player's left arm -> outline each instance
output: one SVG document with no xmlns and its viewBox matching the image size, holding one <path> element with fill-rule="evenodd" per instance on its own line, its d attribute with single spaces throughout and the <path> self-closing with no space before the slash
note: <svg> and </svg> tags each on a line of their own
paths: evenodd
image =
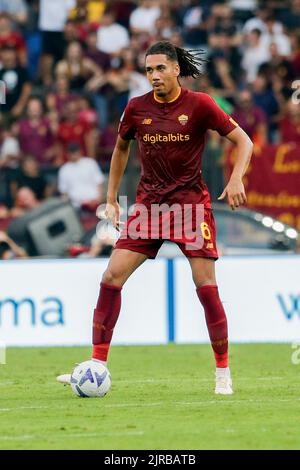
<svg viewBox="0 0 300 470">
<path fill-rule="evenodd" d="M 246 172 L 250 161 L 253 150 L 253 143 L 247 134 L 240 127 L 236 127 L 235 129 L 228 133 L 225 137 L 231 142 L 236 145 L 236 150 L 237 156 L 231 176 L 224 190 L 218 199 L 218 200 L 222 200 L 227 197 L 229 204 L 233 210 L 243 204 L 247 201 L 245 190 L 242 179 Z"/>
</svg>

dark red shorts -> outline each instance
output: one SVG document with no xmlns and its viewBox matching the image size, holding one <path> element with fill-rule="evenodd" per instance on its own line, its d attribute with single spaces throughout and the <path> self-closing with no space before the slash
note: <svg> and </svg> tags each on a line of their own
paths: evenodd
<svg viewBox="0 0 300 470">
<path fill-rule="evenodd" d="M 130 235 L 130 230 L 127 229 L 135 218 L 135 216 L 130 216 L 127 222 L 126 227 L 121 233 L 121 235 L 115 246 L 116 249 L 125 249 L 144 254 L 149 258 L 154 259 L 157 255 L 158 252 L 164 241 L 171 241 L 177 244 L 186 257 L 201 257 L 214 259 L 218 259 L 218 254 L 216 244 L 216 227 L 214 217 L 211 209 L 204 209 L 204 217 L 198 226 L 194 227 L 198 235 L 197 236 L 198 243 L 189 243 L 182 238 L 178 239 L 174 235 L 167 238 L 162 237 L 156 238 L 147 237 L 144 233 L 144 237 L 134 238 Z"/>
</svg>

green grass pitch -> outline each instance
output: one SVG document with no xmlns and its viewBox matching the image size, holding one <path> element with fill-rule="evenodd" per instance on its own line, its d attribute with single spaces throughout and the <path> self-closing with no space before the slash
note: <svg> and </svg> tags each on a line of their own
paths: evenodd
<svg viewBox="0 0 300 470">
<path fill-rule="evenodd" d="M 7 364 L 0 366 L 0 449 L 103 449 L 107 450 L 138 449 L 154 450 L 173 449 L 300 449 L 300 367 L 291 363 L 291 345 L 254 345 L 232 345 L 230 349 L 232 374 L 235 393 L 231 396 L 215 396 L 213 392 L 214 386 L 214 363 L 209 345 L 180 345 L 133 347 L 112 347 L 109 364 L 114 384 L 109 394 L 101 399 L 81 399 L 72 394 L 71 389 L 55 382 L 56 375 L 70 371 L 74 364 L 89 358 L 91 348 L 52 348 L 8 349 Z"/>
</svg>

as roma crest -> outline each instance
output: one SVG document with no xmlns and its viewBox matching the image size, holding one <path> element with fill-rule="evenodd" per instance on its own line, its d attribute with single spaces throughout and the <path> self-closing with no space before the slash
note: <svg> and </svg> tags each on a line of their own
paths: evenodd
<svg viewBox="0 0 300 470">
<path fill-rule="evenodd" d="M 189 119 L 189 117 L 187 115 L 183 114 L 178 117 L 178 121 L 179 121 L 181 125 L 185 126 L 187 123 Z"/>
</svg>

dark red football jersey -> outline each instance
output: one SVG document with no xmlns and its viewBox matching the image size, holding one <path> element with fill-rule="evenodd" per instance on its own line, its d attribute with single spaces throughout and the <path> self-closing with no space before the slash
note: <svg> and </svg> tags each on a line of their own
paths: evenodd
<svg viewBox="0 0 300 470">
<path fill-rule="evenodd" d="M 147 205 L 151 204 L 174 203 L 201 203 L 210 208 L 210 198 L 209 193 L 201 175 L 201 159 L 205 143 L 207 129 L 217 130 L 223 137 L 238 126 L 216 103 L 208 94 L 182 89 L 179 97 L 171 102 L 163 103 L 156 100 L 152 91 L 142 96 L 131 99 L 126 108 L 120 122 L 119 133 L 122 138 L 126 140 L 137 139 L 141 158 L 141 178 L 137 192 L 137 202 Z"/>
</svg>

